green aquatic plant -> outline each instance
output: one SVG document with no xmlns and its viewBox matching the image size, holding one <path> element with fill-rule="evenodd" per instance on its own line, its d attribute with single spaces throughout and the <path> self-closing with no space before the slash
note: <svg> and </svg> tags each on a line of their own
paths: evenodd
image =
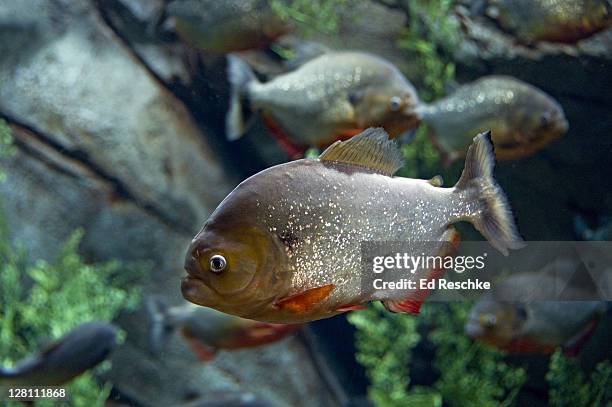
<svg viewBox="0 0 612 407">
<path fill-rule="evenodd" d="M 597 364 L 593 372 L 587 378 L 577 359 L 566 358 L 559 349 L 550 357 L 549 370 L 546 376 L 549 387 L 549 401 L 551 406 L 558 407 L 612 407 L 612 365 L 608 359 Z"/>
<path fill-rule="evenodd" d="M 408 396 L 407 387 L 409 380 L 409 363 L 411 359 L 411 351 L 419 341 L 420 337 L 416 330 L 416 322 L 414 318 L 399 314 L 388 313 L 380 303 L 375 303 L 365 310 L 349 314 L 348 319 L 357 329 L 356 333 L 357 361 L 365 367 L 370 384 L 368 394 L 371 400 L 378 406 L 401 406 Z"/>
<path fill-rule="evenodd" d="M 414 78 L 417 82 L 420 97 L 428 102 L 442 96 L 445 92 L 445 87 L 454 81 L 455 75 L 455 66 L 453 53 L 459 42 L 459 24 L 452 12 L 452 8 L 456 5 L 454 0 L 443 0 L 435 2 L 424 0 L 416 0 L 404 3 L 409 19 L 409 23 L 402 33 L 398 41 L 398 46 L 405 54 L 407 61 L 414 61 L 414 65 L 420 67 L 418 78 Z"/>
<path fill-rule="evenodd" d="M 0 160 L 4 159 L 13 155 L 15 151 L 15 148 L 13 144 L 13 140 L 10 128 L 9 127 L 4 120 L 0 119 Z M 0 181 L 4 180 L 6 176 L 6 173 L 0 165 Z"/>
<path fill-rule="evenodd" d="M 443 404 L 453 407 L 475 406 L 480 407 L 512 405 L 526 378 L 526 372 L 521 368 L 511 366 L 504 362 L 502 353 L 473 342 L 463 334 L 463 328 L 469 307 L 468 303 L 440 304 L 425 304 L 420 318 L 386 312 L 380 304 L 376 304 L 364 311 L 353 313 L 347 317 L 356 328 L 357 361 L 364 366 L 370 383 L 367 394 L 377 407 L 391 407 L 411 405 L 422 407 L 437 407 Z M 436 352 L 433 365 L 439 376 L 432 386 L 412 386 L 409 373 L 412 359 L 412 351 L 419 342 L 426 339 L 435 346 Z M 419 331 L 428 332 L 427 338 L 420 338 Z"/>
<path fill-rule="evenodd" d="M 428 339 L 436 348 L 434 364 L 440 375 L 433 387 L 440 393 L 446 405 L 453 407 L 474 406 L 512 406 L 526 378 L 526 373 L 523 368 L 510 366 L 503 360 L 504 354 L 497 350 L 473 341 L 463 334 L 465 322 L 472 304 L 468 302 L 457 302 L 448 304 L 431 303 L 423 307 L 422 322 L 429 331 Z"/>
<path fill-rule="evenodd" d="M 444 0 L 437 2 L 421 0 L 400 3 L 408 15 L 408 23 L 402 32 L 398 40 L 398 47 L 403 53 L 404 59 L 410 62 L 411 67 L 417 67 L 416 72 L 411 78 L 417 87 L 420 99 L 426 102 L 430 102 L 444 96 L 447 87 L 455 82 L 455 68 L 453 52 L 457 47 L 460 36 L 458 22 L 451 12 L 456 3 L 452 0 Z M 402 145 L 401 149 L 406 161 L 406 165 L 398 175 L 414 178 L 430 178 L 436 175 L 442 175 L 447 182 L 452 183 L 458 179 L 460 167 L 442 168 L 440 155 L 429 139 L 428 134 L 429 130 L 425 124 L 421 124 L 417 130 L 412 142 Z"/>
<path fill-rule="evenodd" d="M 351 9 L 351 3 L 347 0 L 271 0 L 270 4 L 273 10 L 283 19 L 295 23 L 298 27 L 299 33 L 305 37 L 309 37 L 316 33 L 320 33 L 330 35 L 335 34 L 339 31 L 340 15 L 346 16 Z"/>
<path fill-rule="evenodd" d="M 133 281 L 145 270 L 143 265 L 124 265 L 116 261 L 92 264 L 85 263 L 76 250 L 84 232 L 76 230 L 62 248 L 54 262 L 39 261 L 27 262 L 26 251 L 14 248 L 10 243 L 4 225 L 0 229 L 0 364 L 6 367 L 38 350 L 42 339 L 58 338 L 79 324 L 93 320 L 112 320 L 121 312 L 135 309 L 139 301 L 140 293 Z M 110 392 L 111 384 L 100 383 L 91 372 L 87 372 L 66 387 L 70 400 L 64 405 L 77 406 L 102 405 Z M 108 370 L 110 364 L 104 363 L 95 369 L 97 374 Z M 59 404 L 51 402 L 36 402 L 41 406 Z"/>
</svg>

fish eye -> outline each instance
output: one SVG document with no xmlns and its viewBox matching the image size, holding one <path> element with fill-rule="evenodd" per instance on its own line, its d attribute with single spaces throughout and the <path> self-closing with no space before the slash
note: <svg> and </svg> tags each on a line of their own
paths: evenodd
<svg viewBox="0 0 612 407">
<path fill-rule="evenodd" d="M 542 126 L 546 126 L 549 124 L 550 120 L 550 115 L 548 114 L 542 114 L 540 118 L 540 125 Z"/>
<path fill-rule="evenodd" d="M 481 317 L 481 321 L 484 326 L 489 328 L 495 326 L 497 322 L 497 319 L 495 315 L 491 314 L 486 314 Z"/>
<path fill-rule="evenodd" d="M 210 264 L 209 262 L 210 269 L 213 273 L 217 273 L 217 274 L 222 272 L 226 269 L 227 265 L 227 262 L 225 258 L 221 255 L 213 255 L 210 259 Z"/>
<path fill-rule="evenodd" d="M 392 96 L 394 97 L 391 97 L 389 102 L 390 104 L 389 106 L 391 111 L 396 111 L 400 109 L 402 104 L 402 102 L 401 98 L 397 96 Z"/>
</svg>

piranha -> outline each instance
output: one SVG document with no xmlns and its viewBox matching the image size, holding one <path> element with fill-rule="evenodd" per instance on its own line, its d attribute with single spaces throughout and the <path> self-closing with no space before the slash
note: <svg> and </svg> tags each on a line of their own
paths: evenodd
<svg viewBox="0 0 612 407">
<path fill-rule="evenodd" d="M 291 31 L 290 25 L 278 16 L 270 6 L 266 0 L 231 0 L 227 1 L 209 0 L 174 0 L 167 5 L 166 12 L 169 21 L 173 21 L 175 30 L 183 41 L 200 50 L 218 53 L 226 53 L 245 50 L 263 48 L 281 36 Z"/>
<path fill-rule="evenodd" d="M 528 44 L 541 41 L 565 43 L 575 43 L 612 26 L 612 3 L 608 0 L 489 0 L 484 13 L 495 20 L 506 30 L 515 35 L 518 40 Z"/>
<path fill-rule="evenodd" d="M 532 154 L 567 132 L 568 124 L 562 108 L 553 98 L 537 88 L 514 78 L 506 76 L 487 76 L 460 87 L 452 94 L 429 105 L 422 105 L 421 112 L 422 120 L 430 127 L 432 140 L 442 154 L 445 161 L 449 163 L 462 156 L 467 149 L 473 134 L 490 129 L 495 147 L 496 157 L 500 160 L 518 159 Z"/>
<path fill-rule="evenodd" d="M 538 272 L 517 273 L 497 284 L 479 299 L 470 312 L 465 327 L 466 334 L 474 339 L 511 353 L 535 353 L 550 354 L 558 347 L 562 347 L 567 356 L 575 356 L 593 332 L 600 318 L 606 309 L 605 301 L 561 301 L 545 300 L 555 298 L 559 286 L 558 273 L 571 272 L 575 266 L 574 261 L 563 261 L 549 264 Z M 581 288 L 569 285 L 564 288 L 564 295 L 569 295 L 575 298 L 593 298 L 581 292 Z M 533 296 L 544 300 L 532 300 Z"/>
<path fill-rule="evenodd" d="M 427 255 L 435 255 L 451 242 L 457 242 L 457 234 L 451 224 L 463 220 L 471 222 L 502 254 L 523 246 L 505 196 L 493 178 L 494 155 L 488 134 L 479 134 L 468 151 L 464 172 L 453 188 L 442 188 L 438 178 L 429 181 L 392 176 L 403 165 L 400 151 L 384 129 L 368 129 L 349 140 L 335 142 L 317 158 L 299 160 L 271 167 L 245 180 L 222 201 L 193 240 L 186 254 L 185 267 L 188 275 L 182 282 L 182 295 L 193 303 L 245 318 L 280 323 L 298 323 L 330 317 L 345 311 L 362 308 L 368 301 L 381 300 L 390 311 L 417 313 L 422 299 L 396 297 L 388 290 L 375 290 L 372 285 L 362 284 L 362 280 L 371 277 L 362 273 L 360 242 L 406 241 L 434 243 Z"/>
<path fill-rule="evenodd" d="M 210 308 L 205 308 L 189 303 L 180 306 L 168 307 L 158 299 L 151 298 L 148 302 L 148 308 L 152 321 L 152 325 L 150 341 L 153 352 L 159 352 L 166 341 L 169 334 L 178 328 L 189 345 L 201 361 L 211 361 L 218 350 L 236 350 L 255 347 L 272 343 L 284 338 L 301 328 L 301 324 L 275 324 L 255 321 L 241 318 L 223 313 Z"/>
<path fill-rule="evenodd" d="M 228 77 L 231 84 L 231 99 L 226 121 L 227 139 L 234 140 L 243 136 L 251 112 L 259 111 L 273 133 L 290 154 L 303 151 L 308 147 L 326 147 L 338 139 L 345 139 L 360 133 L 368 127 L 381 126 L 392 135 L 396 136 L 416 127 L 419 120 L 416 111 L 419 101 L 415 88 L 393 64 L 379 57 L 361 52 L 327 52 L 305 63 L 293 71 L 276 77 L 265 83 L 258 81 L 247 64 L 236 56 L 228 56 Z"/>
<path fill-rule="evenodd" d="M 106 359 L 117 343 L 117 331 L 114 326 L 105 322 L 90 322 L 78 326 L 64 336 L 44 348 L 37 354 L 17 363 L 13 368 L 0 368 L 0 396 L 7 389 L 22 386 L 58 386 L 70 381 L 87 370 L 94 367 Z"/>
</svg>

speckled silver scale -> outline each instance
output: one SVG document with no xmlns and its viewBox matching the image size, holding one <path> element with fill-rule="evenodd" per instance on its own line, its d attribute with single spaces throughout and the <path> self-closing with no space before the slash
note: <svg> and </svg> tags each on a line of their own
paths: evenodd
<svg viewBox="0 0 612 407">
<path fill-rule="evenodd" d="M 275 167 L 267 172 L 267 177 L 274 189 L 257 200 L 255 205 L 258 217 L 266 226 L 270 232 L 283 236 L 291 236 L 292 245 L 287 247 L 289 269 L 284 272 L 291 273 L 292 289 L 295 293 L 330 284 L 336 285 L 327 301 L 338 304 L 357 303 L 367 299 L 385 298 L 387 293 L 362 292 L 361 241 L 441 241 L 450 224 L 464 218 L 477 215 L 478 207 L 453 188 L 438 188 L 423 180 L 390 177 L 368 171 L 358 172 L 355 167 L 340 163 L 325 163 L 319 160 L 302 160 Z"/>
</svg>

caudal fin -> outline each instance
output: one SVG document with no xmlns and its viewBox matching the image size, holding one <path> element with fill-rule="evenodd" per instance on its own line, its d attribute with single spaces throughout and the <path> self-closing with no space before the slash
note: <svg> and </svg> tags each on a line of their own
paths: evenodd
<svg viewBox="0 0 612 407">
<path fill-rule="evenodd" d="M 507 198 L 493 177 L 494 160 L 493 146 L 491 140 L 491 131 L 477 135 L 474 139 L 472 144 L 467 151 L 464 170 L 455 188 L 468 202 L 468 206 L 472 207 L 476 206 L 472 214 L 465 217 L 493 246 L 506 256 L 509 249 L 517 249 L 523 247 L 524 243 L 518 232 Z"/>
<path fill-rule="evenodd" d="M 168 322 L 167 313 L 168 306 L 161 298 L 155 297 L 151 297 L 147 299 L 146 307 L 150 322 L 150 326 L 149 343 L 150 349 L 153 354 L 158 354 L 168 341 L 169 334 L 172 332 L 173 328 Z"/>
<path fill-rule="evenodd" d="M 238 57 L 233 55 L 227 55 L 227 73 L 230 86 L 230 104 L 226 119 L 226 135 L 229 140 L 234 140 L 238 139 L 246 132 L 248 119 L 251 114 L 248 110 L 247 90 L 249 83 L 257 80 L 250 67 L 242 60 Z"/>
</svg>

